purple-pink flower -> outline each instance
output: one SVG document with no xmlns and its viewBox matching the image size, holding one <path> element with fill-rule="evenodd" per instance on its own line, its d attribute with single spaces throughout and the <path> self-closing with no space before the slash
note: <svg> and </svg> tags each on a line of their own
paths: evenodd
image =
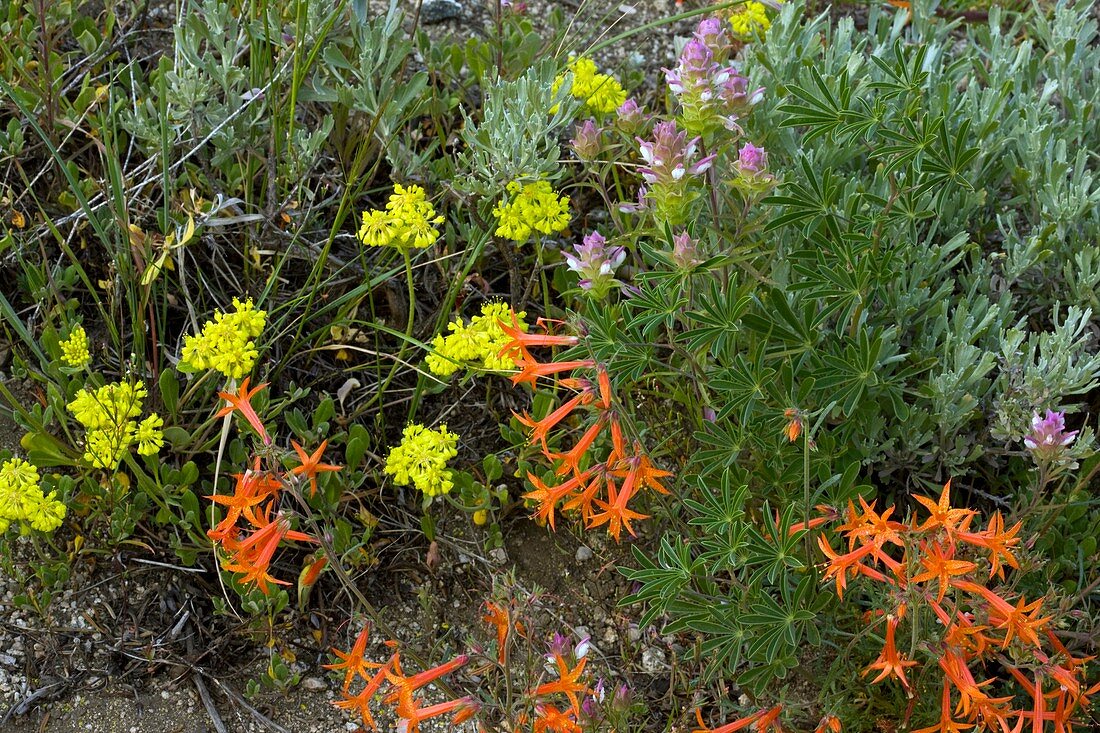
<svg viewBox="0 0 1100 733">
<path fill-rule="evenodd" d="M 765 170 L 767 166 L 767 152 L 762 148 L 756 146 L 749 142 L 746 142 L 739 151 L 738 167 L 740 171 L 751 173 L 759 173 Z"/>
<path fill-rule="evenodd" d="M 698 255 L 698 250 L 696 244 L 685 229 L 673 237 L 673 248 L 671 258 L 674 263 L 679 267 L 685 269 L 691 269 L 702 262 Z"/>
<path fill-rule="evenodd" d="M 1037 453 L 1055 453 L 1071 443 L 1077 435 L 1077 431 L 1065 431 L 1064 413 L 1047 410 L 1044 418 L 1037 413 L 1033 416 L 1031 424 L 1031 432 L 1024 437 L 1023 442 L 1028 449 Z"/>
<path fill-rule="evenodd" d="M 583 238 L 583 243 L 574 245 L 574 252 L 562 252 L 568 267 L 579 274 L 581 278 L 578 284 L 584 290 L 589 292 L 595 297 L 603 297 L 611 286 L 618 283 L 614 277 L 615 270 L 626 260 L 626 252 L 624 247 L 608 247 L 606 239 L 596 230 Z"/>
<path fill-rule="evenodd" d="M 738 67 L 729 61 L 729 45 L 722 23 L 716 18 L 707 18 L 700 22 L 693 37 L 684 45 L 675 68 L 664 70 L 669 88 L 677 97 L 683 109 L 684 124 L 691 132 L 702 132 L 723 127 L 740 133 L 737 123 L 738 115 L 761 98 L 764 90 L 760 88 L 750 92 L 748 79 L 740 74 Z"/>
<path fill-rule="evenodd" d="M 687 132 L 678 130 L 675 121 L 664 121 L 654 126 L 653 141 L 644 141 L 638 137 L 639 151 L 647 166 L 640 169 L 643 178 L 650 184 L 673 184 L 679 182 L 687 175 L 700 175 L 711 167 L 716 156 L 712 155 L 695 160 L 697 147 L 700 137 L 687 141 Z"/>
</svg>

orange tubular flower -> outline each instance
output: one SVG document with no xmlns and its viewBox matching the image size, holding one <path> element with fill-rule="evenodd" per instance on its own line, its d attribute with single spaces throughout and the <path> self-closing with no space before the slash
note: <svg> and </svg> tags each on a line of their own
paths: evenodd
<svg viewBox="0 0 1100 733">
<path fill-rule="evenodd" d="M 939 589 L 936 601 L 942 602 L 951 577 L 968 573 L 976 567 L 975 563 L 951 559 L 955 556 L 952 548 L 945 549 L 937 542 L 932 543 L 930 548 L 922 540 L 921 549 L 925 551 L 919 560 L 927 570 L 911 578 L 911 582 L 917 583 L 939 579 Z"/>
<path fill-rule="evenodd" d="M 498 662 L 504 665 L 507 655 L 507 643 L 512 627 L 510 615 L 508 611 L 494 602 L 486 601 L 485 606 L 489 614 L 482 616 L 482 620 L 495 626 L 497 634 L 498 654 Z"/>
<path fill-rule="evenodd" d="M 536 709 L 537 715 L 533 727 L 533 733 L 581 733 L 582 729 L 575 719 L 573 711 L 560 711 L 556 706 L 547 704 L 539 704 Z"/>
<path fill-rule="evenodd" d="M 551 376 L 565 371 L 569 371 L 580 368 L 588 368 L 594 366 L 596 362 L 589 360 L 542 363 L 531 360 L 523 360 L 516 363 L 522 369 L 511 377 L 512 382 L 517 385 L 523 383 L 535 385 L 538 377 Z"/>
<path fill-rule="evenodd" d="M 541 420 L 535 420 L 526 412 L 522 415 L 513 412 L 513 416 L 524 426 L 532 429 L 532 433 L 529 438 L 531 444 L 538 442 L 542 443 L 544 453 L 548 453 L 547 438 L 550 431 L 560 422 L 570 415 L 575 408 L 580 404 L 585 395 L 579 394 L 564 403 L 559 407 Z"/>
<path fill-rule="evenodd" d="M 580 488 L 592 477 L 594 470 L 590 469 L 554 487 L 547 486 L 534 474 L 528 473 L 527 479 L 535 486 L 535 490 L 524 494 L 523 498 L 538 502 L 538 508 L 535 515 L 539 520 L 548 523 L 551 529 L 555 529 L 555 513 L 558 503 Z"/>
<path fill-rule="evenodd" d="M 213 541 L 219 541 L 227 536 L 243 513 L 252 524 L 258 524 L 253 508 L 264 502 L 270 494 L 259 492 L 262 487 L 259 474 L 248 472 L 244 474 L 237 474 L 237 482 L 234 495 L 211 495 L 203 497 L 217 504 L 225 506 L 228 510 L 224 519 L 214 528 L 206 532 Z"/>
<path fill-rule="evenodd" d="M 310 482 L 310 497 L 314 496 L 318 490 L 317 474 L 324 472 L 335 472 L 341 470 L 340 466 L 325 464 L 320 462 L 329 440 L 324 440 L 312 455 L 308 455 L 300 445 L 291 439 L 291 444 L 298 455 L 301 465 L 291 469 L 291 474 L 307 476 Z"/>
<path fill-rule="evenodd" d="M 889 676 L 897 677 L 905 690 L 909 691 L 909 683 L 905 676 L 905 668 L 915 666 L 917 662 L 903 659 L 896 649 L 895 644 L 895 633 L 898 623 L 898 619 L 892 615 L 887 616 L 887 627 L 884 646 L 878 658 L 863 671 L 862 676 L 866 676 L 871 670 L 880 670 L 879 674 L 871 683 L 877 683 Z"/>
<path fill-rule="evenodd" d="M 598 383 L 600 395 L 599 406 L 606 410 L 611 409 L 612 399 L 611 386 L 608 372 L 605 365 L 601 364 L 597 366 Z"/>
<path fill-rule="evenodd" d="M 608 532 L 618 542 L 620 538 L 621 528 L 625 527 L 631 536 L 637 536 L 629 522 L 636 520 L 649 518 L 649 515 L 644 515 L 631 510 L 625 505 L 631 495 L 625 491 L 619 493 L 612 481 L 608 480 L 608 501 L 598 499 L 594 502 L 605 510 L 600 513 L 592 515 L 587 528 L 594 528 L 608 523 Z"/>
<path fill-rule="evenodd" d="M 1037 631 L 1048 622 L 1050 618 L 1037 618 L 1044 600 L 1040 599 L 1028 604 L 1022 597 L 1015 606 L 984 586 L 965 580 L 951 580 L 953 586 L 973 595 L 983 597 L 989 605 L 989 618 L 996 628 L 1005 629 L 1005 637 L 1002 643 L 1002 649 L 1008 646 L 1014 635 L 1034 647 L 1040 647 Z"/>
<path fill-rule="evenodd" d="M 850 552 L 857 543 L 870 542 L 880 548 L 888 542 L 900 546 L 905 545 L 899 533 L 907 528 L 900 522 L 888 520 L 895 507 L 890 507 L 881 514 L 874 511 L 875 502 L 868 503 L 859 496 L 862 514 L 857 514 L 853 504 L 849 501 L 847 513 L 847 521 L 836 529 L 848 536 Z"/>
<path fill-rule="evenodd" d="M 875 545 L 867 544 L 858 549 L 843 555 L 839 555 L 834 551 L 824 536 L 819 534 L 817 538 L 819 547 L 829 560 L 823 580 L 827 580 L 835 575 L 838 597 L 842 598 L 843 592 L 846 587 L 846 575 L 850 570 L 853 576 L 867 569 L 860 562 L 863 558 L 873 553 L 876 549 Z"/>
<path fill-rule="evenodd" d="M 379 665 L 379 669 L 368 681 L 364 689 L 356 695 L 350 695 L 345 687 L 343 694 L 343 699 L 332 704 L 341 709 L 358 711 L 364 722 L 365 726 L 377 731 L 377 727 L 370 710 L 369 704 L 382 685 L 385 681 L 385 676 L 394 659 L 392 659 L 384 664 Z"/>
<path fill-rule="evenodd" d="M 554 659 L 559 679 L 555 681 L 542 684 L 535 689 L 533 695 L 537 697 L 558 693 L 565 694 L 570 701 L 574 714 L 579 714 L 580 708 L 578 694 L 583 695 L 589 691 L 586 685 L 579 680 L 587 661 L 586 657 L 581 659 L 573 670 L 569 670 L 568 665 L 560 653 L 554 652 Z"/>
<path fill-rule="evenodd" d="M 513 313 L 511 326 L 502 321 L 498 321 L 500 328 L 511 340 L 499 351 L 498 356 L 510 358 L 519 366 L 524 362 L 535 362 L 528 349 L 535 347 L 572 346 L 580 342 L 576 336 L 556 336 L 548 334 L 531 333 L 522 331 L 519 327 L 518 321 Z"/>
<path fill-rule="evenodd" d="M 364 655 L 371 627 L 367 623 L 358 635 L 350 651 L 345 653 L 333 647 L 330 651 L 343 661 L 337 663 L 321 665 L 326 669 L 335 670 L 346 670 L 343 689 L 346 693 L 357 674 L 367 681 L 373 676 L 367 670 L 376 670 L 384 665 L 365 661 Z"/>
<path fill-rule="evenodd" d="M 591 468 L 583 475 L 587 485 L 580 491 L 576 493 L 563 504 L 562 510 L 566 512 L 579 511 L 582 523 L 589 527 L 592 518 L 595 514 L 594 506 L 600 487 L 606 484 L 610 485 L 613 480 L 607 473 L 605 464 L 597 464 Z"/>
<path fill-rule="evenodd" d="M 1017 536 L 1023 522 L 1018 522 L 1010 529 L 1005 532 L 1003 518 L 999 510 L 991 518 L 987 529 L 983 532 L 978 533 L 960 532 L 958 536 L 960 540 L 989 550 L 990 578 L 995 575 L 1003 579 L 1004 575 L 1001 561 L 1013 568 L 1019 569 L 1018 561 L 1009 549 L 1019 544 L 1020 540 Z"/>
<path fill-rule="evenodd" d="M 960 529 L 964 529 L 968 520 L 976 514 L 973 510 L 951 508 L 949 498 L 951 482 L 949 479 L 943 489 L 938 501 L 925 497 L 913 495 L 914 499 L 928 510 L 930 515 L 921 526 L 916 528 L 916 531 L 923 532 L 942 527 L 949 539 L 953 540 Z"/>
<path fill-rule="evenodd" d="M 386 675 L 390 682 L 396 688 L 382 700 L 387 704 L 391 704 L 403 697 L 410 699 L 411 693 L 440 678 L 458 669 L 467 663 L 468 655 L 460 655 L 449 661 L 409 677 L 402 676 L 399 671 Z"/>
<path fill-rule="evenodd" d="M 782 705 L 778 705 L 765 712 L 757 722 L 754 728 L 758 733 L 764 733 L 769 730 L 779 733 L 783 733 L 778 718 L 782 711 Z"/>
<path fill-rule="evenodd" d="M 254 388 L 249 390 L 250 377 L 246 377 L 241 384 L 238 393 L 219 392 L 218 396 L 226 401 L 228 405 L 215 414 L 216 418 L 224 417 L 235 411 L 239 411 L 263 441 L 265 445 L 270 445 L 271 441 L 261 420 L 250 403 L 251 398 L 266 387 L 268 383 L 263 383 Z"/>
<path fill-rule="evenodd" d="M 838 512 L 834 508 L 823 504 L 814 506 L 821 515 L 810 519 L 808 522 L 799 522 L 791 525 L 788 531 L 788 536 L 793 536 L 799 532 L 811 530 L 835 520 L 839 516 Z M 780 516 L 777 509 L 774 513 L 776 525 L 780 522 Z"/>
<path fill-rule="evenodd" d="M 950 698 L 950 685 L 946 678 L 943 680 L 943 688 L 941 704 L 941 719 L 937 724 L 912 732 L 915 733 L 958 733 L 962 731 L 969 731 L 974 727 L 974 723 L 957 722 L 953 720 Z"/>
<path fill-rule="evenodd" d="M 990 703 L 996 704 L 1011 701 L 1011 697 L 996 699 L 991 699 L 980 689 L 993 683 L 993 678 L 981 683 L 977 683 L 963 657 L 959 654 L 951 650 L 945 650 L 938 662 L 946 677 L 956 689 L 961 697 L 955 710 L 970 718 L 971 705 L 977 705 L 985 709 L 989 708 Z"/>
<path fill-rule="evenodd" d="M 784 411 L 784 415 L 789 421 L 784 430 L 789 442 L 795 442 L 802 432 L 803 424 L 800 411 L 794 408 L 789 408 Z"/>
<path fill-rule="evenodd" d="M 322 572 L 328 563 L 328 557 L 323 555 L 308 564 L 301 575 L 300 586 L 307 588 L 313 586 L 319 578 Z"/>
<path fill-rule="evenodd" d="M 736 720 L 713 729 L 708 728 L 702 720 L 701 712 L 697 707 L 696 712 L 696 717 L 700 727 L 691 733 L 734 733 L 739 730 L 746 728 L 756 722 L 765 715 L 764 711 L 759 711 L 746 717 Z"/>
<path fill-rule="evenodd" d="M 290 585 L 286 582 L 278 580 L 266 573 L 275 551 L 283 539 L 315 542 L 318 541 L 302 533 L 290 530 L 287 520 L 280 518 L 267 524 L 244 540 L 233 544 L 233 556 L 223 566 L 226 571 L 245 574 L 240 580 L 241 583 L 256 583 L 264 596 L 269 594 L 268 582 L 283 585 Z"/>
<path fill-rule="evenodd" d="M 815 733 L 841 733 L 842 727 L 840 719 L 834 715 L 830 714 L 823 717 L 819 723 Z"/>
<path fill-rule="evenodd" d="M 634 455 L 625 459 L 626 469 L 619 468 L 610 472 L 614 476 L 624 478 L 623 490 L 631 496 L 639 485 L 650 488 L 662 494 L 671 493 L 655 479 L 671 476 L 670 472 L 658 469 L 654 467 L 638 442 L 633 445 Z M 629 496 L 625 501 L 629 501 Z"/>
<path fill-rule="evenodd" d="M 605 417 L 601 414 L 595 423 L 588 428 L 572 449 L 564 453 L 551 453 L 546 457 L 552 461 L 560 461 L 560 465 L 555 469 L 555 473 L 560 476 L 568 475 L 571 471 L 575 476 L 581 474 L 580 463 L 602 430 L 606 422 Z"/>
<path fill-rule="evenodd" d="M 461 698 L 417 709 L 399 711 L 400 718 L 398 730 L 402 730 L 401 722 L 405 724 L 403 730 L 407 733 L 416 733 L 419 729 L 419 724 L 425 720 L 455 712 L 454 724 L 467 720 L 478 712 L 479 706 L 470 696 Z"/>
</svg>

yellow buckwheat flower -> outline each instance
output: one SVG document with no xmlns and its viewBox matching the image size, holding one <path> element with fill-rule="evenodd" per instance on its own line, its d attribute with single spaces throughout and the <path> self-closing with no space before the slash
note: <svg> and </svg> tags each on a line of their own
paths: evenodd
<svg viewBox="0 0 1100 733">
<path fill-rule="evenodd" d="M 145 418 L 138 426 L 135 435 L 135 439 L 138 443 L 138 453 L 142 455 L 155 455 L 163 446 L 164 441 L 162 431 L 163 419 L 154 413 Z"/>
<path fill-rule="evenodd" d="M 6 532 L 13 522 L 18 522 L 27 527 L 43 532 L 51 532 L 59 527 L 66 512 L 66 506 L 56 498 L 56 490 L 45 496 L 39 484 L 40 478 L 37 468 L 28 462 L 18 458 L 13 458 L 0 465 L 0 533 Z"/>
<path fill-rule="evenodd" d="M 499 222 L 494 234 L 519 242 L 526 241 L 535 231 L 547 235 L 566 230 L 570 219 L 570 198 L 566 196 L 559 196 L 547 181 L 539 181 L 523 185 L 514 181 L 506 186 L 508 196 L 501 200 L 493 211 L 493 215 Z"/>
<path fill-rule="evenodd" d="M 416 184 L 406 187 L 401 184 L 394 184 L 394 193 L 390 195 L 385 210 L 363 211 L 361 225 L 356 236 L 367 246 L 394 246 L 400 249 L 425 248 L 435 243 L 440 235 L 436 226 L 444 221 L 443 217 L 437 215 L 431 202 L 426 199 L 426 191 Z"/>
<path fill-rule="evenodd" d="M 243 301 L 233 298 L 234 311 L 229 313 L 215 312 L 214 319 L 205 323 L 199 335 L 186 335 L 180 363 L 181 370 L 188 371 L 212 368 L 231 379 L 241 379 L 252 371 L 258 352 L 254 339 L 258 337 L 265 326 L 266 311 L 256 310 L 251 298 Z"/>
<path fill-rule="evenodd" d="M 448 432 L 444 424 L 432 431 L 421 424 L 411 424 L 405 428 L 400 445 L 392 448 L 387 458 L 384 472 L 393 475 L 395 484 L 404 486 L 410 484 L 429 497 L 449 493 L 453 487 L 452 473 L 446 466 L 447 461 L 457 455 L 457 435 Z"/>
<path fill-rule="evenodd" d="M 87 388 L 81 390 L 67 406 L 68 411 L 86 429 L 84 458 L 94 467 L 109 470 L 117 468 L 123 457 L 134 443 L 138 442 L 138 452 L 143 455 L 155 455 L 163 445 L 163 436 L 160 430 L 164 420 L 153 413 L 139 425 L 136 420 L 141 415 L 143 401 L 147 394 L 144 384 L 140 381 L 133 384 L 125 383 L 111 383 L 95 389 Z"/>
<path fill-rule="evenodd" d="M 61 360 L 67 365 L 78 369 L 86 366 L 91 360 L 88 338 L 82 325 L 76 325 L 71 330 L 68 338 L 60 342 L 61 353 Z"/>
<path fill-rule="evenodd" d="M 762 33 L 766 32 L 771 26 L 771 21 L 766 12 L 765 4 L 751 0 L 733 8 L 730 17 L 730 22 L 733 33 L 740 38 L 751 38 L 756 30 Z"/>
<path fill-rule="evenodd" d="M 577 57 L 569 61 L 568 70 L 572 75 L 572 82 L 570 92 L 572 96 L 583 101 L 586 107 L 593 111 L 604 114 L 613 112 L 624 103 L 627 97 L 626 91 L 614 77 L 598 72 L 598 68 L 594 61 L 586 57 Z M 565 79 L 565 74 L 559 74 L 551 88 L 555 94 Z M 557 110 L 551 108 L 551 113 Z"/>
<path fill-rule="evenodd" d="M 514 366 L 513 360 L 499 357 L 500 352 L 510 340 L 500 328 L 499 321 L 510 322 L 512 310 L 508 304 L 501 302 L 483 304 L 480 315 L 474 316 L 468 325 L 457 319 L 448 325 L 449 334 L 436 336 L 432 343 L 433 352 L 426 357 L 426 364 L 432 373 L 439 376 L 449 376 L 462 367 L 480 367 L 487 370 L 511 370 Z M 516 314 L 521 329 L 526 331 L 525 312 L 520 312 Z"/>
</svg>

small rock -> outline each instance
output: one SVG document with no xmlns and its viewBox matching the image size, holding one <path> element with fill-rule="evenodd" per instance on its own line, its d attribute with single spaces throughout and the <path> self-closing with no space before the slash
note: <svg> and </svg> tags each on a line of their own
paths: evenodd
<svg viewBox="0 0 1100 733">
<path fill-rule="evenodd" d="M 301 681 L 302 687 L 307 690 L 318 691 L 326 689 L 327 685 L 325 681 L 316 677 L 307 677 Z"/>
<path fill-rule="evenodd" d="M 641 665 L 644 672 L 652 674 L 656 674 L 664 669 L 666 661 L 665 655 L 662 650 L 652 647 L 648 647 L 643 650 Z"/>
<path fill-rule="evenodd" d="M 627 630 L 626 634 L 627 638 L 630 642 L 635 643 L 639 641 L 642 637 L 642 631 L 636 626 L 630 626 Z"/>
<path fill-rule="evenodd" d="M 593 555 L 593 551 L 585 545 L 581 545 L 576 549 L 575 558 L 576 562 L 581 563 L 592 559 Z"/>
<path fill-rule="evenodd" d="M 462 4 L 456 0 L 424 0 L 421 6 L 420 15 L 420 19 L 422 23 L 427 24 L 439 23 L 445 20 L 456 18 L 462 14 L 463 8 Z"/>
<path fill-rule="evenodd" d="M 501 565 L 507 563 L 508 559 L 507 553 L 504 548 L 495 548 L 489 552 L 489 558 L 494 564 Z"/>
</svg>

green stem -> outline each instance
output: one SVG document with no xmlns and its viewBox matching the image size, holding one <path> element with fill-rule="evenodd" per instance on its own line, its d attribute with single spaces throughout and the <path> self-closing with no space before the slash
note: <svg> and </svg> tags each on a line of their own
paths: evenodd
<svg viewBox="0 0 1100 733">
<path fill-rule="evenodd" d="M 403 362 L 408 346 L 412 339 L 415 320 L 415 292 L 412 267 L 411 255 L 408 248 L 402 248 L 405 266 L 408 302 L 408 317 L 403 339 L 398 353 L 391 366 L 386 378 L 379 388 L 378 394 L 380 401 L 396 374 L 398 366 Z M 409 420 L 413 419 L 414 415 L 409 414 Z"/>
</svg>

